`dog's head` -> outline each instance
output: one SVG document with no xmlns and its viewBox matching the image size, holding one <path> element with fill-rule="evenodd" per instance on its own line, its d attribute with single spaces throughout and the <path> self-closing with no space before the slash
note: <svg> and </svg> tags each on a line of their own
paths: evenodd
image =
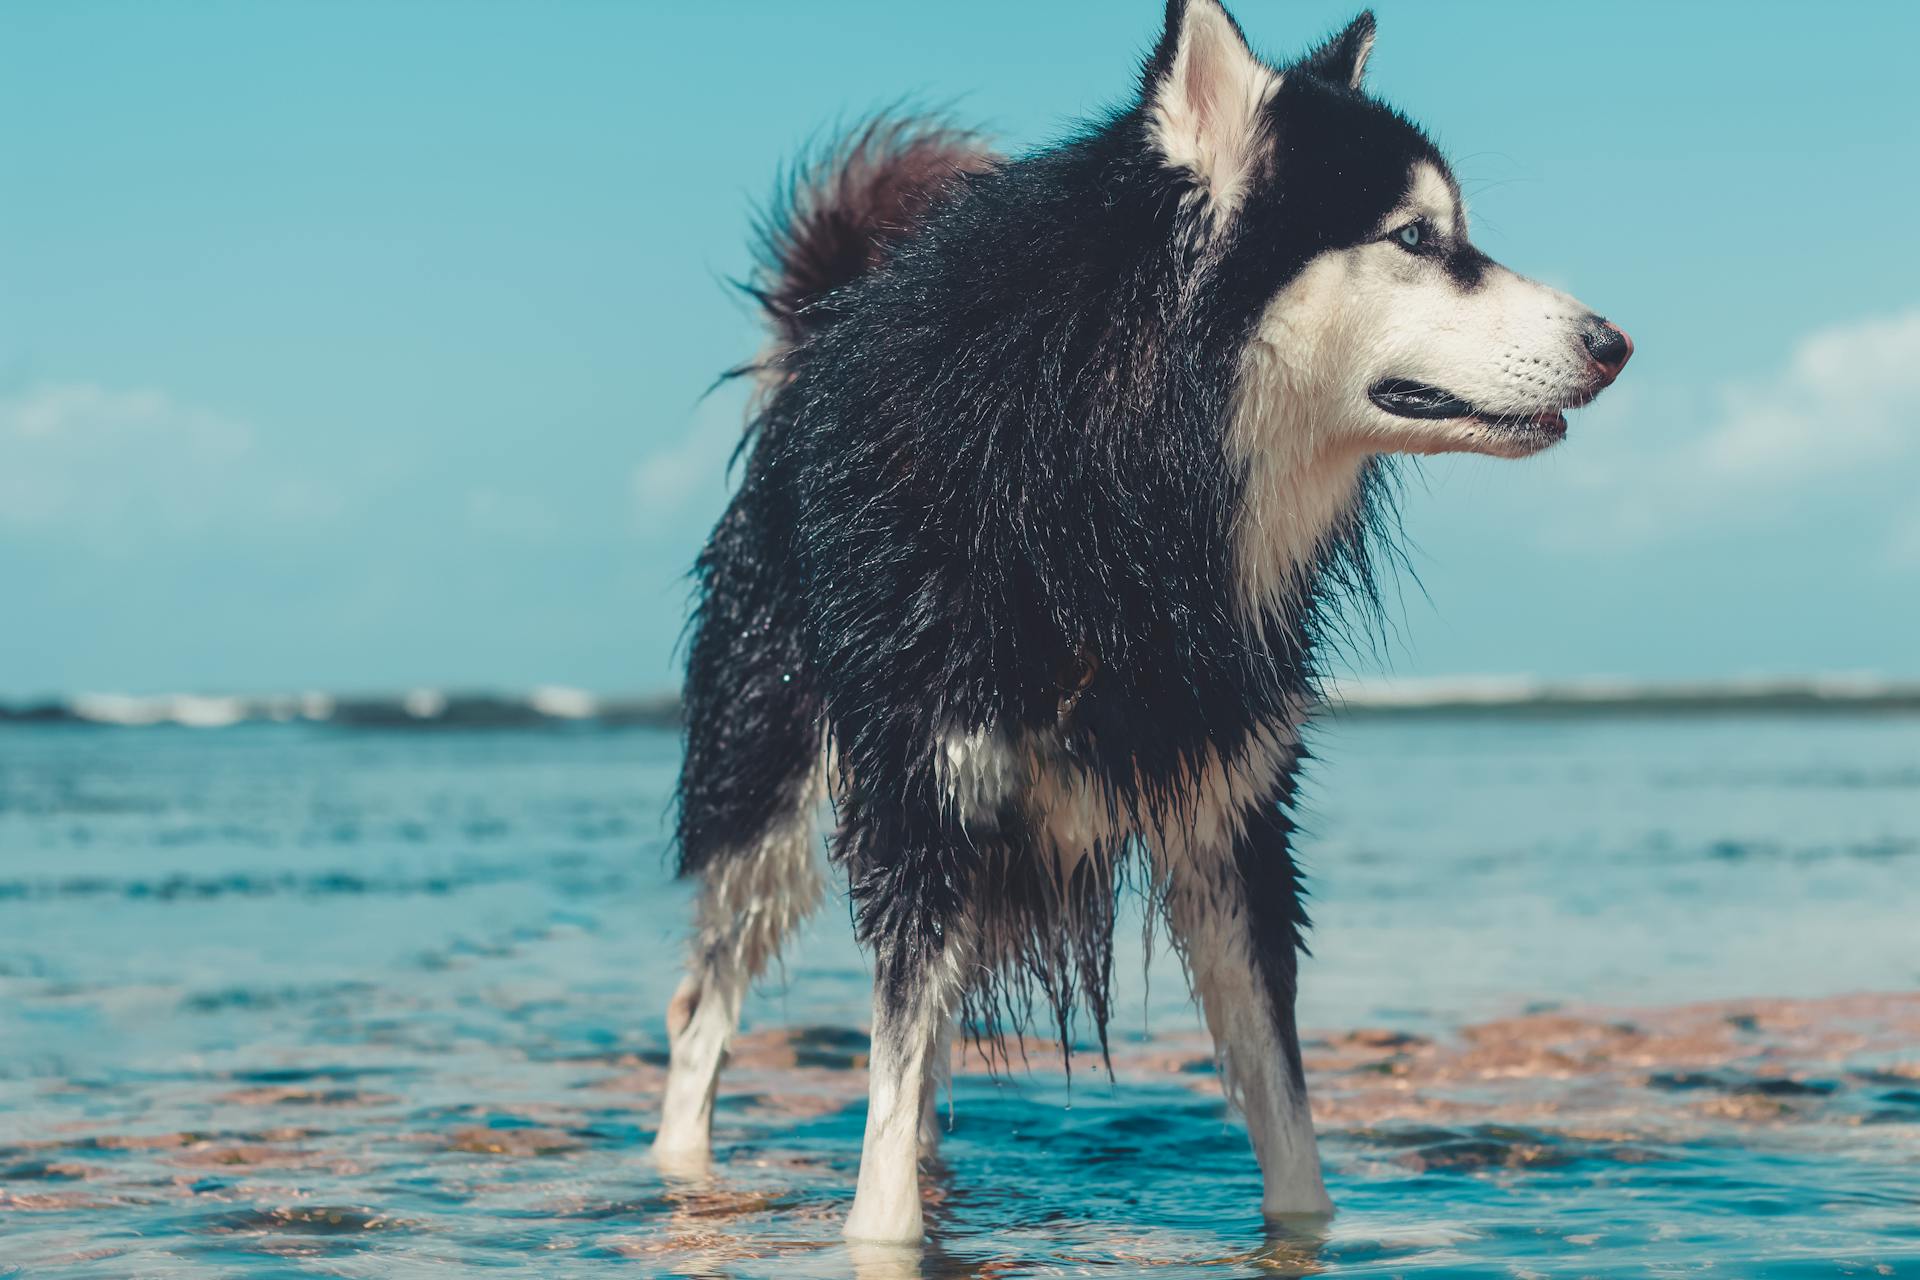
<svg viewBox="0 0 1920 1280">
<path fill-rule="evenodd" d="M 1236 300 L 1248 326 L 1244 394 L 1279 406 L 1275 428 L 1314 433 L 1314 446 L 1363 453 L 1473 452 L 1515 458 L 1538 452 L 1565 437 L 1565 411 L 1586 403 L 1617 377 L 1634 348 L 1625 333 L 1576 300 L 1498 265 L 1472 245 L 1457 183 L 1443 157 L 1414 124 L 1361 90 L 1363 71 L 1374 41 L 1374 18 L 1365 13 L 1315 52 L 1287 67 L 1273 67 L 1258 59 L 1218 0 L 1169 0 L 1165 30 L 1146 70 L 1138 118 L 1148 157 L 1178 184 L 1184 237 L 1198 270 L 1213 274 L 1212 298 Z"/>
</svg>

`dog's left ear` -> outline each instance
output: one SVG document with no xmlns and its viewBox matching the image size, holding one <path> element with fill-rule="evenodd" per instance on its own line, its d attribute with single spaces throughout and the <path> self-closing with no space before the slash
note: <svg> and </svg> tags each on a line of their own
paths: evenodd
<svg viewBox="0 0 1920 1280">
<path fill-rule="evenodd" d="M 1281 79 L 1251 51 L 1236 23 L 1217 0 L 1169 0 L 1165 29 L 1146 70 L 1143 98 L 1150 142 L 1166 165 L 1187 172 L 1219 213 L 1231 213 L 1260 167 L 1267 140 L 1263 114 Z"/>
<path fill-rule="evenodd" d="M 1375 42 L 1376 22 L 1372 11 L 1361 12 L 1346 28 L 1301 60 L 1298 69 L 1323 81 L 1356 89 L 1361 87 L 1366 63 Z"/>
</svg>

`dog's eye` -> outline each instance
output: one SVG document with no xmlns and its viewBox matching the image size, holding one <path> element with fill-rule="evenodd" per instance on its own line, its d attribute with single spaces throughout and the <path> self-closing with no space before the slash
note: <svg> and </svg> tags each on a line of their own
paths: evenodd
<svg viewBox="0 0 1920 1280">
<path fill-rule="evenodd" d="M 1416 251 L 1423 248 L 1432 233 L 1425 219 L 1417 219 L 1392 232 L 1392 238 L 1405 248 Z"/>
</svg>

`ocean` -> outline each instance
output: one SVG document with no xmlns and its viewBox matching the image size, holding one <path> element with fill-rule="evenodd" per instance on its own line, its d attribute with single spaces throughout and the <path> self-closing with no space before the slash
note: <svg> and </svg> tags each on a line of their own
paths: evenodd
<svg viewBox="0 0 1920 1280">
<path fill-rule="evenodd" d="M 484 728 L 245 722 L 214 728 L 0 724 L 0 1275 L 80 1277 L 411 1277 L 521 1268 L 546 1276 L 1833 1276 L 1920 1275 L 1920 716 L 1669 715 L 1338 718 L 1319 729 L 1300 814 L 1315 926 L 1302 977 L 1301 1023 L 1330 1190 L 1341 1212 L 1324 1228 L 1263 1228 L 1252 1152 L 1225 1104 L 1177 963 L 1120 932 L 1111 1076 L 1083 1043 L 1068 1076 L 1057 1047 L 1037 1040 L 997 1075 L 969 1055 L 953 1089 L 949 1137 L 926 1176 L 930 1241 L 923 1251 L 850 1252 L 839 1240 L 862 1134 L 868 972 L 836 895 L 750 1002 L 716 1119 L 717 1164 L 708 1178 L 663 1177 L 647 1159 L 689 896 L 669 878 L 664 828 L 679 743 L 654 726 L 562 723 Z"/>
</svg>

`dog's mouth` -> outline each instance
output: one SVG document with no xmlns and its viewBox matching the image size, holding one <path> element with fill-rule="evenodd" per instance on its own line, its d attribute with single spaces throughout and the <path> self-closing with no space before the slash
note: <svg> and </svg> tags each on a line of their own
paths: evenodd
<svg viewBox="0 0 1920 1280">
<path fill-rule="evenodd" d="M 1566 409 L 1580 407 L 1582 400 L 1530 413 L 1493 414 L 1482 411 L 1469 402 L 1436 386 L 1411 380 L 1389 378 L 1376 383 L 1368 393 L 1370 401 L 1383 411 L 1399 417 L 1421 420 L 1469 420 L 1497 430 L 1533 436 L 1563 437 L 1567 431 Z"/>
</svg>

